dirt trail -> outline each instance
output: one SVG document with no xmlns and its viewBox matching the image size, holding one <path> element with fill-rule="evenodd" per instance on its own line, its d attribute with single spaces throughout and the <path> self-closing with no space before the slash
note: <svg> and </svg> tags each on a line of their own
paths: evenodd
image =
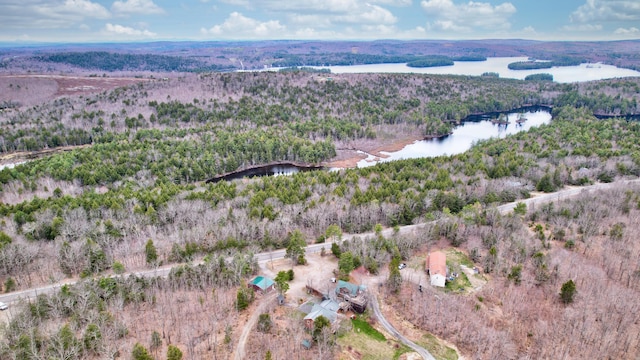
<svg viewBox="0 0 640 360">
<path fill-rule="evenodd" d="M 396 330 L 386 319 L 380 310 L 377 298 L 373 292 L 371 292 L 371 297 L 370 302 L 375 315 L 382 326 L 392 335 L 404 344 L 408 346 L 421 355 L 423 359 L 428 360 L 436 360 L 427 350 L 408 339 L 403 335 Z"/>
<path fill-rule="evenodd" d="M 475 276 L 476 275 L 473 269 L 471 269 L 463 264 L 459 264 L 462 270 L 467 276 L 473 288 L 473 292 L 476 292 L 480 290 L 487 282 L 486 280 L 482 280 Z"/>
<path fill-rule="evenodd" d="M 272 291 L 271 293 L 261 298 L 260 302 L 247 321 L 244 326 L 237 345 L 236 351 L 234 353 L 234 360 L 242 360 L 246 358 L 245 348 L 248 337 L 252 330 L 255 326 L 258 320 L 260 314 L 264 312 L 267 305 L 275 300 L 277 293 Z"/>
</svg>

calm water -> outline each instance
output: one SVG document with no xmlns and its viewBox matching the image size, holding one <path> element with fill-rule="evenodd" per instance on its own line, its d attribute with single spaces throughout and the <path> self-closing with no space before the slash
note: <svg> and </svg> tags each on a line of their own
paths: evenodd
<svg viewBox="0 0 640 360">
<path fill-rule="evenodd" d="M 527 75 L 539 73 L 551 73 L 554 77 L 554 81 L 561 83 L 588 81 L 624 77 L 640 77 L 640 72 L 628 69 L 619 68 L 611 65 L 597 64 L 582 64 L 577 66 L 557 67 L 549 69 L 527 70 L 511 70 L 507 67 L 509 63 L 520 61 L 526 61 L 528 57 L 494 57 L 481 62 L 454 62 L 454 66 L 448 66 L 424 68 L 415 68 L 409 67 L 404 64 L 382 64 L 318 67 L 322 68 L 329 68 L 334 74 L 347 73 L 410 73 L 463 75 L 478 76 L 485 72 L 496 72 L 503 78 L 524 79 Z"/>
<path fill-rule="evenodd" d="M 364 159 L 358 162 L 357 167 L 363 167 L 375 165 L 379 161 L 390 161 L 402 159 L 430 157 L 458 154 L 468 150 L 476 141 L 492 138 L 502 138 L 510 134 L 514 134 L 521 131 L 526 131 L 533 127 L 549 123 L 551 119 L 551 115 L 548 110 L 540 109 L 534 111 L 528 111 L 523 113 L 528 120 L 522 124 L 516 124 L 515 121 L 520 117 L 520 113 L 509 113 L 508 118 L 511 124 L 503 125 L 494 124 L 489 120 L 485 120 L 474 122 L 465 122 L 453 130 L 452 134 L 444 138 L 417 141 L 396 152 L 382 152 L 390 157 L 377 160 L 371 155 Z"/>
<path fill-rule="evenodd" d="M 270 165 L 260 166 L 236 172 L 223 176 L 213 178 L 206 181 L 209 182 L 228 181 L 237 179 L 254 177 L 271 176 L 292 175 L 299 172 L 315 170 L 322 167 L 304 167 L 291 164 L 283 164 L 281 165 Z"/>
</svg>

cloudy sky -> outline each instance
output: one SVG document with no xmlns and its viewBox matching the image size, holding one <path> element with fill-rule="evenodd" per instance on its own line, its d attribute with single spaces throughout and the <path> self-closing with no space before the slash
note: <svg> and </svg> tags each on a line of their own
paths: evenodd
<svg viewBox="0 0 640 360">
<path fill-rule="evenodd" d="M 97 42 L 176 40 L 241 40 L 274 39 L 364 40 L 381 39 L 462 39 L 517 38 L 545 40 L 597 40 L 640 39 L 640 0 L 343 0 L 40 0 L 0 0 L 0 41 Z"/>
</svg>

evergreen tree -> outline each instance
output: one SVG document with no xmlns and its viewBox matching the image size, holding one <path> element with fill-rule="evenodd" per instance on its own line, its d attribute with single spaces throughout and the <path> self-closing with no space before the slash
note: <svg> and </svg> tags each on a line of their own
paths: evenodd
<svg viewBox="0 0 640 360">
<path fill-rule="evenodd" d="M 152 240 L 150 238 L 146 243 L 145 247 L 146 263 L 150 265 L 155 265 L 158 258 L 157 250 Z"/>
<path fill-rule="evenodd" d="M 296 264 L 302 264 L 306 263 L 306 259 L 304 258 L 306 243 L 301 232 L 299 230 L 295 230 L 294 232 L 289 235 L 288 244 L 285 257 L 290 258 Z"/>
<path fill-rule="evenodd" d="M 153 358 L 145 347 L 139 343 L 136 343 L 133 348 L 132 352 L 132 356 L 134 360 L 154 360 Z"/>
<path fill-rule="evenodd" d="M 576 286 L 572 279 L 567 281 L 567 282 L 563 283 L 560 293 L 561 301 L 565 304 L 569 304 L 573 302 L 575 294 L 576 294 Z"/>
<path fill-rule="evenodd" d="M 169 345 L 168 347 L 167 354 L 167 360 L 182 360 L 183 356 L 183 354 L 181 350 L 177 347 L 173 345 Z"/>
<path fill-rule="evenodd" d="M 397 293 L 399 291 L 402 284 L 402 277 L 399 270 L 400 258 L 396 256 L 392 260 L 389 265 L 389 274 L 387 282 L 388 289 L 393 293 Z"/>
</svg>

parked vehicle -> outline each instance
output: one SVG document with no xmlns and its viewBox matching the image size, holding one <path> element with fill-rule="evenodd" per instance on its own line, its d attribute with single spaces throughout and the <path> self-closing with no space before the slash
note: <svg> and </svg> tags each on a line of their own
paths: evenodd
<svg viewBox="0 0 640 360">
<path fill-rule="evenodd" d="M 401 263 L 398 267 L 400 271 L 401 270 L 403 269 L 406 268 L 407 265 L 405 263 Z"/>
<path fill-rule="evenodd" d="M 8 305 L 2 302 L 0 302 L 0 310 L 6 310 L 8 309 Z"/>
</svg>

